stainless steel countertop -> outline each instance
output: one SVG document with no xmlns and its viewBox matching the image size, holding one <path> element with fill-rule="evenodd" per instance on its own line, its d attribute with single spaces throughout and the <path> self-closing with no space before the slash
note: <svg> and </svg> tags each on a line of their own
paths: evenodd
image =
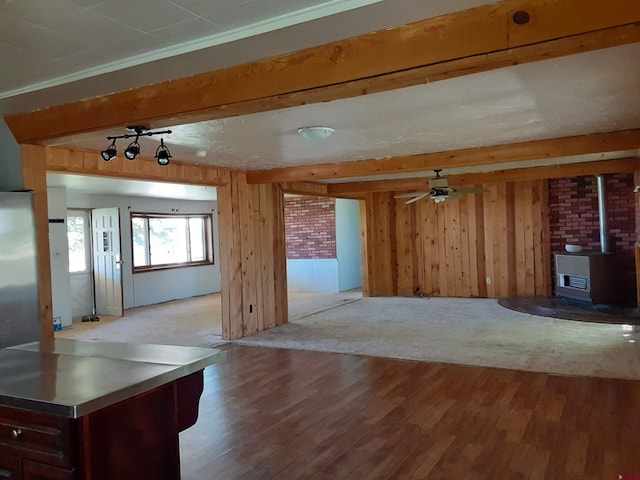
<svg viewBox="0 0 640 480">
<path fill-rule="evenodd" d="M 63 339 L 56 339 L 15 346 L 0 350 L 0 405 L 77 418 L 203 369 L 226 359 L 226 352 L 215 349 L 162 345 L 132 344 L 108 342 L 92 342 Z"/>
</svg>

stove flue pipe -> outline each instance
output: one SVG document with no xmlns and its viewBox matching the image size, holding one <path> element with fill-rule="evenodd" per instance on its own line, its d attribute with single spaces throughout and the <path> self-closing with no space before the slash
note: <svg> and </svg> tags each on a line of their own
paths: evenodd
<svg viewBox="0 0 640 480">
<path fill-rule="evenodd" d="M 608 220 L 606 206 L 606 179 L 604 175 L 596 175 L 597 183 L 599 218 L 599 230 L 600 236 L 601 252 L 605 253 L 609 253 L 608 223 Z"/>
</svg>

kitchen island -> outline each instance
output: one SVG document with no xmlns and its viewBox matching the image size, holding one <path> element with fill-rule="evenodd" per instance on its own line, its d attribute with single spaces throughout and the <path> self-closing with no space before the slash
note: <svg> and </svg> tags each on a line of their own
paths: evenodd
<svg viewBox="0 0 640 480">
<path fill-rule="evenodd" d="M 226 353 L 215 349 L 161 345 L 149 345 L 54 339 L 0 349 L 0 478 L 30 480 L 120 480 L 133 479 L 176 480 L 180 478 L 178 433 L 194 424 L 197 419 L 199 399 L 203 389 L 203 368 L 226 359 Z"/>
</svg>

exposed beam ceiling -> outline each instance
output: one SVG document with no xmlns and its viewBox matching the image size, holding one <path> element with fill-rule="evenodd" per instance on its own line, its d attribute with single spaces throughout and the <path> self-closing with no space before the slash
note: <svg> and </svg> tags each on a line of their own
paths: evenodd
<svg viewBox="0 0 640 480">
<path fill-rule="evenodd" d="M 118 133 L 124 125 L 135 124 L 174 128 L 172 151 L 176 163 L 247 169 L 249 182 L 334 182 L 350 178 L 376 180 L 385 175 L 422 175 L 436 168 L 464 168 L 486 166 L 486 171 L 521 162 L 595 154 L 608 158 L 640 148 L 640 112 L 632 106 L 640 102 L 637 86 L 640 71 L 635 60 L 640 44 L 640 11 L 635 0 L 618 0 L 605 4 L 597 0 L 509 0 L 497 4 L 487 5 L 256 62 L 33 112 L 9 116 L 6 121 L 19 141 L 87 150 L 102 150 L 105 135 Z M 388 106 L 403 97 L 408 111 L 421 109 L 418 101 L 413 102 L 408 92 L 416 99 L 436 95 L 449 110 L 436 113 L 433 98 L 425 104 L 420 118 L 410 115 L 403 119 L 380 101 L 391 125 L 404 124 L 385 138 L 380 132 L 361 135 L 359 151 L 352 139 L 326 143 L 315 155 L 297 136 L 290 120 L 285 131 L 286 117 L 311 120 L 333 110 L 335 119 L 361 99 L 372 99 L 371 106 L 388 94 Z M 366 122 L 353 119 L 338 132 L 359 128 Z M 526 11 L 531 20 L 519 25 L 515 12 Z M 202 159 L 195 156 L 203 143 L 211 154 Z M 473 91 L 475 98 L 466 105 L 463 93 Z M 385 124 L 385 117 L 373 118 L 378 129 Z M 143 150 L 154 148 L 154 143 L 144 138 Z M 419 124 L 431 137 L 426 136 L 414 130 Z M 301 191 L 314 189 L 302 183 L 296 183 Z"/>
</svg>

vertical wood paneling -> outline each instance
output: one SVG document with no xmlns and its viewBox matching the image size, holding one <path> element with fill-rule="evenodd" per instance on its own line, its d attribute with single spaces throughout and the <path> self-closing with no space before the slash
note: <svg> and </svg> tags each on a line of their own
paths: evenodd
<svg viewBox="0 0 640 480">
<path fill-rule="evenodd" d="M 535 245 L 533 228 L 534 218 L 534 213 L 533 209 L 537 206 L 534 203 L 534 182 L 530 181 L 526 182 L 522 182 L 522 192 L 520 196 L 523 200 L 522 204 L 522 208 L 518 216 L 523 216 L 523 225 L 524 229 L 522 250 L 517 252 L 517 255 L 524 254 L 525 262 L 524 288 L 518 290 L 517 295 L 520 292 L 530 292 L 535 293 Z M 538 203 L 537 208 L 541 207 Z"/>
<path fill-rule="evenodd" d="M 498 272 L 499 268 L 497 257 L 497 252 L 495 251 L 494 238 L 497 234 L 496 230 L 498 222 L 497 214 L 498 192 L 497 184 L 490 184 L 486 186 L 490 191 L 483 195 L 484 206 L 483 213 L 484 233 L 485 255 L 485 266 L 487 281 L 487 297 L 496 297 L 496 284 L 499 276 Z"/>
<path fill-rule="evenodd" d="M 373 207 L 373 197 L 371 194 L 367 194 L 364 200 L 359 201 L 359 215 L 361 242 L 360 240 L 361 252 L 362 286 L 363 297 L 372 296 L 371 279 L 370 271 L 371 267 L 369 258 L 371 254 L 370 249 L 374 247 L 369 247 L 370 241 L 370 235 L 371 221 L 369 218 L 369 212 Z"/>
<path fill-rule="evenodd" d="M 258 331 L 275 326 L 275 287 L 272 276 L 275 269 L 273 248 L 274 234 L 270 228 L 270 219 L 275 213 L 275 207 L 270 196 L 271 192 L 267 185 L 258 185 L 257 190 L 257 205 L 261 206 L 256 211 L 256 249 L 258 253 L 257 264 L 258 273 L 257 277 L 256 292 L 257 297 L 262 299 L 262 305 L 257 307 L 257 327 Z"/>
<path fill-rule="evenodd" d="M 273 280 L 275 297 L 274 318 L 275 325 L 282 325 L 288 322 L 288 303 L 286 255 L 284 200 L 284 193 L 281 185 L 274 184 L 269 187 L 271 190 L 271 194 L 274 209 L 271 221 L 272 239 L 273 237 L 272 250 L 272 257 L 274 261 L 273 271 L 275 276 Z"/>
<path fill-rule="evenodd" d="M 48 206 L 45 155 L 45 148 L 38 146 L 22 145 L 23 180 L 25 189 L 33 191 L 34 211 L 34 217 L 37 234 L 36 239 L 38 278 L 38 285 L 40 309 L 40 318 L 42 326 L 42 339 L 53 338 L 53 323 L 51 277 L 51 268 L 49 242 Z"/>
<path fill-rule="evenodd" d="M 437 226 L 434 232 L 437 238 L 437 249 L 433 254 L 434 261 L 438 262 L 438 283 L 441 296 L 450 296 L 452 295 L 449 289 L 449 285 L 447 281 L 447 272 L 449 268 L 449 253 L 446 247 L 447 235 L 446 224 L 445 222 L 446 216 L 443 203 L 435 205 L 437 222 Z"/>
<path fill-rule="evenodd" d="M 412 295 L 416 293 L 435 296 L 479 297 L 502 297 L 516 295 L 546 294 L 550 284 L 548 261 L 549 242 L 547 212 L 548 205 L 546 180 L 517 182 L 499 182 L 487 185 L 489 192 L 479 195 L 471 195 L 437 204 L 427 199 L 408 205 L 386 193 L 369 194 L 366 201 L 368 213 L 363 216 L 368 255 L 364 278 L 371 278 L 367 283 L 375 295 Z"/>
<path fill-rule="evenodd" d="M 395 201 L 390 193 L 374 193 L 369 196 L 372 208 L 366 207 L 366 245 L 368 274 L 366 275 L 367 283 L 366 294 L 370 296 L 392 296 L 397 294 L 398 276 L 397 257 L 395 211 L 394 207 Z"/>
<path fill-rule="evenodd" d="M 409 296 L 413 295 L 416 282 L 414 275 L 414 267 L 417 267 L 417 259 L 415 254 L 416 236 L 416 221 L 415 217 L 416 209 L 407 209 L 402 202 L 396 201 L 392 203 L 395 211 L 396 223 L 396 243 L 398 271 L 398 293 L 402 296 Z"/>
<path fill-rule="evenodd" d="M 484 215 L 484 199 L 485 195 L 479 196 L 474 195 L 475 211 L 475 217 L 473 217 L 473 211 L 470 211 L 470 218 L 472 218 L 475 223 L 475 235 L 476 249 L 475 247 L 476 256 L 478 295 L 480 297 L 488 297 L 486 278 L 486 252 L 484 238 L 484 225 L 483 221 Z"/>
<path fill-rule="evenodd" d="M 469 194 L 458 200 L 460 219 L 460 230 L 459 241 L 460 249 L 459 253 L 460 257 L 460 290 L 459 295 L 463 297 L 472 297 L 473 282 L 472 279 L 477 269 L 472 272 L 470 259 L 472 255 L 470 244 L 471 240 L 469 229 L 469 217 L 468 212 Z M 474 257 L 473 255 L 475 264 L 475 254 Z"/>
<path fill-rule="evenodd" d="M 228 185 L 218 188 L 218 204 L 220 215 L 220 239 L 222 290 L 223 338 L 228 339 L 240 338 L 288 321 L 286 286 L 286 258 L 284 236 L 284 209 L 280 185 L 247 185 L 245 173 L 231 172 Z"/>
</svg>

